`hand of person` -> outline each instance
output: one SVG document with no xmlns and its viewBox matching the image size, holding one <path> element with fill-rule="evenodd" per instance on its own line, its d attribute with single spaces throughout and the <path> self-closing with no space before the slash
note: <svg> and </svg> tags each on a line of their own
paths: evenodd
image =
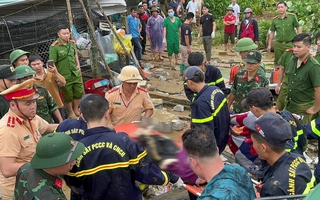
<svg viewBox="0 0 320 200">
<path fill-rule="evenodd" d="M 279 94 L 281 86 L 280 88 L 280 86 L 276 86 L 275 91 L 276 94 Z"/>
<path fill-rule="evenodd" d="M 255 45 L 256 43 L 258 46 L 259 42 L 260 41 L 255 41 Z"/>
<path fill-rule="evenodd" d="M 215 32 L 214 31 L 211 33 L 211 37 L 212 39 L 215 38 Z"/>
<path fill-rule="evenodd" d="M 147 37 L 150 42 L 150 36 L 147 36 Z"/>
<path fill-rule="evenodd" d="M 312 115 L 317 113 L 319 111 L 316 111 L 314 107 L 310 107 L 312 108 L 307 109 L 306 113 L 311 114 L 312 114 Z"/>
<path fill-rule="evenodd" d="M 163 38 L 163 42 L 165 45 L 166 41 L 166 38 Z"/>
<path fill-rule="evenodd" d="M 188 47 L 187 49 L 187 53 L 190 54 L 191 52 L 191 47 Z"/>
<path fill-rule="evenodd" d="M 197 38 L 199 41 L 200 37 L 200 33 L 199 32 Z"/>
<path fill-rule="evenodd" d="M 267 49 L 269 53 L 270 51 L 271 53 L 271 45 L 268 45 Z"/>
<path fill-rule="evenodd" d="M 57 71 L 56 67 L 53 63 L 53 65 L 48 65 L 47 70 L 52 73 L 56 73 Z"/>
<path fill-rule="evenodd" d="M 143 37 L 141 35 L 140 38 L 141 42 L 143 39 Z"/>
</svg>

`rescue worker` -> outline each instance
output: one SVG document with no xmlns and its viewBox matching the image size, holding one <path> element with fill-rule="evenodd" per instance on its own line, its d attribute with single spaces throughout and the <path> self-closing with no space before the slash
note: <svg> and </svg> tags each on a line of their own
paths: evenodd
<svg viewBox="0 0 320 200">
<path fill-rule="evenodd" d="M 311 38 L 308 34 L 302 33 L 295 36 L 292 41 L 294 46 L 293 49 L 294 56 L 289 62 L 285 72 L 288 79 L 288 90 L 284 109 L 296 114 L 304 116 L 301 122 L 306 124 L 310 122 L 312 118 L 312 115 L 317 113 L 320 109 L 320 65 L 310 54 L 311 42 Z"/>
<path fill-rule="evenodd" d="M 37 115 L 38 115 L 49 123 L 51 124 L 55 123 L 52 117 L 53 114 L 59 121 L 60 124 L 63 120 L 59 111 L 56 103 L 46 88 L 35 84 L 35 88 L 36 88 L 39 95 L 39 98 L 36 99 L 37 107 Z M 35 71 L 32 70 L 32 68 L 26 65 L 21 65 L 16 68 L 16 73 L 20 75 L 22 77 L 19 79 L 17 79 L 17 82 L 20 83 L 33 78 L 34 73 L 35 75 Z"/>
<path fill-rule="evenodd" d="M 17 173 L 13 199 L 54 199 L 65 200 L 69 199 L 65 195 L 62 189 L 63 180 L 61 176 L 67 174 L 75 164 L 77 159 L 83 152 L 85 148 L 83 144 L 74 140 L 69 136 L 64 133 L 58 132 L 46 135 L 40 139 L 37 145 L 35 154 L 29 163 L 24 164 Z"/>
<path fill-rule="evenodd" d="M 10 107 L 8 112 L 0 121 L 0 168 L 1 172 L 0 177 L 0 193 L 3 200 L 12 200 L 13 191 L 15 182 L 15 176 L 18 170 L 22 165 L 31 160 L 35 152 L 36 146 L 43 133 L 52 133 L 58 125 L 56 124 L 49 124 L 40 117 L 36 115 L 36 99 L 40 96 L 35 91 L 33 87 L 34 85 L 34 80 L 28 80 L 20 84 L 15 85 L 8 89 L 0 93 L 0 95 L 5 95 L 5 97 L 10 103 Z"/>
<path fill-rule="evenodd" d="M 75 119 L 80 116 L 77 110 L 79 105 L 79 102 L 84 93 L 83 85 L 81 75 L 81 71 L 80 64 L 74 40 L 70 40 L 70 34 L 69 30 L 67 26 L 59 27 L 58 36 L 59 38 L 54 42 L 52 44 L 49 49 L 49 59 L 54 61 L 53 66 L 57 68 L 58 72 L 66 79 L 66 84 L 64 87 L 60 87 L 64 95 L 65 104 L 69 112 L 69 118 Z"/>
<path fill-rule="evenodd" d="M 176 183 L 179 179 L 179 177 L 169 172 L 162 170 L 150 161 L 146 151 L 143 147 L 129 138 L 127 134 L 121 132 L 117 133 L 112 129 L 107 127 L 109 119 L 109 104 L 106 99 L 98 95 L 93 94 L 85 98 L 80 104 L 80 108 L 83 118 L 87 122 L 88 128 L 83 139 L 79 140 L 85 145 L 85 151 L 77 160 L 76 164 L 65 179 L 68 185 L 77 187 L 83 185 L 86 194 L 89 200 L 112 199 L 142 199 L 141 193 L 134 180 L 147 184 L 160 185 L 165 185 L 169 182 Z"/>
<path fill-rule="evenodd" d="M 222 76 L 221 71 L 215 66 L 208 64 L 204 61 L 204 57 L 202 53 L 200 52 L 193 52 L 189 54 L 188 60 L 189 66 L 198 66 L 203 72 L 205 76 L 205 81 L 206 85 L 211 86 L 216 86 L 220 88 L 226 96 L 228 95 L 228 91 L 226 87 L 225 86 L 224 80 Z M 189 101 L 193 102 L 194 98 L 195 98 L 196 94 L 187 87 L 186 82 L 184 85 L 184 90 L 186 95 L 189 100 Z"/>
<path fill-rule="evenodd" d="M 278 68 L 278 61 L 286 49 L 291 48 L 293 47 L 292 40 L 297 33 L 299 34 L 301 33 L 301 29 L 299 25 L 299 23 L 295 14 L 291 13 L 287 13 L 287 6 L 286 2 L 282 1 L 277 4 L 277 10 L 279 14 L 273 18 L 270 29 L 271 31 L 269 37 L 267 51 L 271 52 L 272 41 L 273 41 L 275 33 L 276 31 L 276 40 L 274 48 L 274 62 L 275 68 Z"/>
<path fill-rule="evenodd" d="M 194 172 L 208 183 L 202 193 L 198 200 L 205 199 L 252 199 L 256 198 L 254 189 L 250 179 L 250 177 L 246 170 L 237 164 L 225 164 L 219 155 L 216 140 L 212 131 L 206 127 L 196 128 L 187 130 L 182 136 L 183 146 L 186 150 L 188 154 L 190 165 Z"/>
<path fill-rule="evenodd" d="M 226 98 L 223 92 L 216 86 L 209 86 L 204 83 L 205 75 L 199 67 L 195 66 L 191 66 L 187 68 L 184 74 L 184 80 L 186 83 L 188 88 L 196 94 L 194 101 L 192 101 L 190 106 L 191 110 L 191 128 L 205 126 L 212 130 L 217 140 L 217 145 L 219 149 L 219 155 L 224 150 L 227 143 L 228 138 L 230 117 Z"/>
<path fill-rule="evenodd" d="M 306 129 L 306 134 L 307 132 L 308 139 L 317 139 L 318 141 L 318 158 L 320 158 L 320 118 L 315 118 L 317 119 L 314 119 L 309 123 L 305 125 L 304 125 Z M 316 178 L 316 183 L 319 184 L 320 182 L 320 162 L 318 162 L 315 169 L 314 174 Z"/>
<path fill-rule="evenodd" d="M 65 112 L 63 107 L 64 105 L 61 99 L 59 92 L 59 87 L 64 87 L 66 83 L 66 81 L 64 77 L 58 72 L 57 68 L 53 65 L 48 65 L 46 69 L 44 68 L 44 64 L 42 58 L 38 55 L 32 55 L 29 57 L 30 67 L 37 73 L 32 77 L 35 79 L 35 83 L 38 85 L 45 87 L 51 95 L 56 103 L 57 103 L 60 113 L 63 119 L 65 118 Z M 59 122 L 59 120 L 54 118 L 55 122 Z"/>
<path fill-rule="evenodd" d="M 11 64 L 15 67 L 19 66 L 20 65 L 29 65 L 29 61 L 28 58 L 30 54 L 29 52 L 19 49 L 15 49 L 17 50 L 12 51 L 9 57 Z"/>
<path fill-rule="evenodd" d="M 242 106 L 241 102 L 245 99 L 252 88 L 261 87 L 269 87 L 269 82 L 267 78 L 263 75 L 259 73 L 258 69 L 261 65 L 261 61 L 262 57 L 260 53 L 258 51 L 254 50 L 249 50 L 244 60 L 246 63 L 246 68 L 248 68 L 237 73 L 234 80 L 229 97 L 228 106 L 230 110 L 233 102 L 233 112 L 236 113 L 240 113 L 248 111 L 248 108 Z"/>
<path fill-rule="evenodd" d="M 16 74 L 14 67 L 10 65 L 0 65 L 0 92 L 1 92 L 7 89 L 16 84 L 16 79 L 20 78 L 20 76 Z M 0 95 L 0 119 L 8 112 L 10 105 L 9 106 L 9 101 L 2 95 Z"/>
<path fill-rule="evenodd" d="M 272 94 L 269 89 L 261 87 L 259 88 L 253 88 L 249 93 L 246 99 L 244 102 L 253 114 L 258 118 L 266 113 L 271 112 L 277 113 L 282 116 L 285 120 L 289 122 L 292 134 L 292 140 L 286 143 L 286 152 L 294 152 L 298 153 L 303 156 L 304 149 L 307 144 L 305 130 L 296 117 L 288 111 L 284 110 L 280 111 L 274 109 L 273 105 L 274 99 Z"/>
<path fill-rule="evenodd" d="M 252 39 L 253 42 L 258 45 L 259 43 L 259 35 L 258 22 L 253 18 L 252 14 L 253 12 L 251 8 L 246 8 L 244 11 L 245 16 L 240 25 L 239 35 L 238 37 L 239 39 L 244 38 L 248 38 Z"/>
<path fill-rule="evenodd" d="M 249 38 L 243 38 L 237 41 L 239 42 L 236 43 L 235 50 L 237 53 L 238 51 L 240 55 L 242 60 L 244 60 L 246 57 L 247 52 L 251 50 L 256 50 L 258 46 Z M 232 85 L 236 74 L 240 71 L 244 69 L 245 69 L 245 62 L 241 62 L 240 65 L 236 66 L 234 66 L 231 68 L 230 75 L 229 83 Z M 265 76 L 266 74 L 265 66 L 263 62 L 264 61 L 261 61 L 261 65 L 259 66 L 258 71 L 260 74 Z"/>
<path fill-rule="evenodd" d="M 292 134 L 289 123 L 279 115 L 273 112 L 268 112 L 258 118 L 252 117 L 247 117 L 244 121 L 244 125 L 251 130 L 251 137 L 253 142 L 253 146 L 260 158 L 266 160 L 271 167 L 266 172 L 262 180 L 262 188 L 260 192 L 260 197 L 303 194 L 308 194 L 313 187 L 315 179 L 304 158 L 298 154 L 286 152 L 286 142 L 292 139 Z"/>
<path fill-rule="evenodd" d="M 154 107 L 152 103 L 147 89 L 141 87 L 137 87 L 138 84 L 142 79 L 137 68 L 133 66 L 125 66 L 121 71 L 117 78 L 122 81 L 121 85 L 110 90 L 106 92 L 105 97 L 110 104 L 110 108 L 109 112 L 112 125 L 117 125 L 126 123 L 134 121 L 140 121 L 141 115 L 144 108 L 145 114 L 144 116 L 148 118 L 152 116 Z"/>
</svg>

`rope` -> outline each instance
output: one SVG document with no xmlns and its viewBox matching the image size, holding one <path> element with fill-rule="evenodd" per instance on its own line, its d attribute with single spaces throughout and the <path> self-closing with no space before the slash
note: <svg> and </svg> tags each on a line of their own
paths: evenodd
<svg viewBox="0 0 320 200">
<path fill-rule="evenodd" d="M 6 27 L 10 40 L 11 45 L 13 50 L 14 50 L 14 47 L 11 35 L 11 33 L 8 26 L 6 21 L 4 17 L 2 17 Z"/>
</svg>

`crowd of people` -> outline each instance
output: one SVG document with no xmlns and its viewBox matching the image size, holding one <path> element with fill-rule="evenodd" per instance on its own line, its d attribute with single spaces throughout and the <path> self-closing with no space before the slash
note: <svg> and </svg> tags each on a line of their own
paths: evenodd
<svg viewBox="0 0 320 200">
<path fill-rule="evenodd" d="M 198 199 L 255 199 L 257 191 L 261 197 L 309 194 L 313 187 L 320 182 L 320 162 L 313 174 L 305 160 L 305 153 L 309 138 L 317 139 L 320 148 L 320 81 L 319 53 L 314 59 L 310 52 L 312 40 L 308 34 L 302 33 L 295 15 L 287 12 L 286 2 L 277 3 L 278 14 L 272 21 L 268 50 L 271 50 L 271 42 L 276 31 L 275 54 L 274 64 L 280 71 L 276 93 L 280 93 L 275 108 L 273 95 L 268 88 L 269 84 L 261 54 L 257 49 L 259 40 L 257 23 L 252 17 L 252 8 L 245 8 L 244 17 L 240 22 L 240 6 L 233 0 L 223 20 L 225 45 L 231 40 L 230 51 L 238 51 L 242 62 L 231 70 L 231 92 L 227 90 L 219 68 L 210 64 L 212 41 L 215 37 L 216 21 L 206 4 L 202 5 L 203 16 L 199 16 L 198 6 L 195 0 L 188 2 L 185 14 L 183 1 L 171 0 L 167 19 L 157 6 L 157 1 L 152 1 L 150 11 L 146 0 L 133 9 L 127 18 L 136 57 L 140 62 L 146 50 L 146 39 L 150 40 L 150 48 L 154 59 L 163 60 L 162 54 L 166 45 L 171 68 L 174 53 L 175 64 L 179 64 L 179 53 L 181 53 L 180 74 L 183 78 L 185 95 L 190 102 L 190 128 L 182 134 L 182 147 L 161 136 L 153 137 L 150 130 L 138 129 L 135 140 L 126 133 L 116 131 L 118 126 L 152 117 L 154 109 L 148 90 L 137 85 L 143 79 L 136 66 L 124 66 L 118 76 L 121 84 L 106 92 L 104 96 L 93 94 L 84 94 L 83 81 L 75 41 L 71 40 L 68 27 L 58 26 L 57 40 L 51 44 L 47 63 L 39 56 L 20 49 L 14 50 L 10 55 L 11 65 L 0 65 L 0 194 L 3 200 L 14 199 L 68 199 L 62 189 L 64 180 L 71 189 L 71 200 L 130 199 L 143 199 L 141 191 L 145 184 L 154 185 L 166 185 L 172 183 L 182 187 L 183 182 L 197 185 L 207 183 Z M 204 54 L 192 51 L 192 30 L 196 27 L 196 16 L 200 17 L 199 38 L 202 34 Z M 220 157 L 227 145 L 236 158 L 237 165 L 224 163 Z M 255 190 L 250 177 L 256 178 L 259 182 Z M 317 33 L 317 44 L 320 48 L 320 33 Z M 197 199 L 194 194 L 189 193 L 190 199 Z M 239 34 L 237 28 L 240 23 Z"/>
</svg>

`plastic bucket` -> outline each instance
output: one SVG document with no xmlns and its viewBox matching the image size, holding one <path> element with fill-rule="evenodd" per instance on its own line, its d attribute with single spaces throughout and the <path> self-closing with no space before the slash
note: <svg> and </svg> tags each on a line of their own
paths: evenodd
<svg viewBox="0 0 320 200">
<path fill-rule="evenodd" d="M 105 96 L 105 92 L 106 92 L 110 89 L 109 84 L 98 88 L 93 88 L 94 83 L 104 80 L 104 78 L 94 78 L 96 79 L 91 79 L 87 81 L 84 83 L 85 87 L 85 93 L 88 94 L 97 94 L 104 97 Z"/>
</svg>

